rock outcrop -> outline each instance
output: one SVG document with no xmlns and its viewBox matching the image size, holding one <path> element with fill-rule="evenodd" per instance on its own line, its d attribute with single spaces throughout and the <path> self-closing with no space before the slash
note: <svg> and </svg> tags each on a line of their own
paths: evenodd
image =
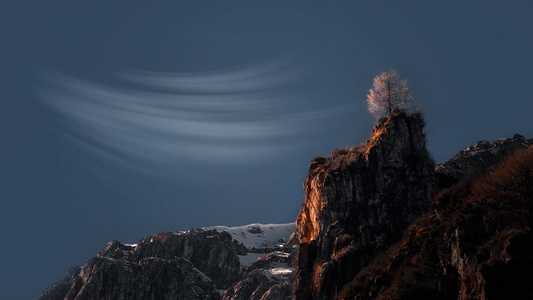
<svg viewBox="0 0 533 300">
<path fill-rule="evenodd" d="M 297 251 L 297 247 L 286 247 L 281 251 L 272 252 L 260 258 L 248 268 L 246 276 L 239 282 L 225 292 L 223 296 L 223 300 L 268 300 L 266 299 L 286 300 L 293 299 L 293 287 L 295 276 L 295 258 Z"/>
<path fill-rule="evenodd" d="M 125 245 L 116 240 L 111 242 L 95 257 L 87 261 L 82 267 L 73 269 L 58 283 L 50 287 L 42 293 L 39 299 L 161 299 L 220 299 L 222 295 L 216 290 L 227 288 L 240 278 L 240 266 L 238 254 L 245 254 L 245 247 L 234 242 L 229 233 L 210 230 L 195 229 L 187 232 L 174 232 L 166 231 L 144 239 L 134 246 Z"/>
<path fill-rule="evenodd" d="M 433 196 L 434 186 L 432 177 L 433 163 L 426 149 L 426 142 L 424 132 L 424 122 L 420 114 L 408 115 L 402 112 L 396 112 L 394 116 L 381 120 L 375 127 L 371 138 L 361 147 L 334 151 L 332 155 L 326 158 L 318 157 L 311 162 L 308 176 L 304 186 L 305 202 L 302 207 L 297 222 L 297 236 L 300 242 L 298 257 L 297 283 L 295 293 L 297 299 L 332 299 L 336 297 L 344 285 L 352 280 L 357 273 L 391 245 L 400 239 L 404 230 L 418 217 L 429 208 Z"/>
<path fill-rule="evenodd" d="M 234 242 L 231 236 L 228 232 L 219 232 L 215 230 L 192 229 L 184 233 L 179 233 L 166 231 L 144 239 L 139 242 L 132 253 L 133 261 L 139 261 L 146 257 L 156 257 L 166 259 L 171 259 L 175 257 L 179 257 L 188 260 L 199 270 L 212 280 L 219 290 L 227 288 L 240 278 L 240 265 L 238 254 L 242 255 L 246 254 L 246 248 Z"/>
<path fill-rule="evenodd" d="M 436 166 L 435 171 L 437 175 L 440 187 L 443 188 L 453 185 L 464 179 L 472 180 L 486 173 L 500 163 L 506 157 L 518 150 L 527 148 L 533 145 L 533 139 L 526 139 L 523 135 L 516 134 L 511 138 L 502 138 L 492 142 L 486 141 L 480 141 L 475 144 L 468 147 L 460 152 L 452 158 Z"/>
<path fill-rule="evenodd" d="M 221 299 L 224 292 L 228 290 L 223 299 L 247 299 L 253 292 L 255 299 L 282 299 L 287 295 L 292 295 L 292 284 L 294 276 L 294 264 L 297 246 L 294 239 L 289 240 L 290 235 L 294 232 L 295 223 L 290 224 L 254 224 L 247 226 L 228 228 L 220 225 L 215 228 L 193 229 L 186 232 L 166 231 L 144 238 L 134 245 L 127 245 L 115 240 L 110 242 L 97 256 L 90 259 L 82 266 L 71 268 L 63 279 L 46 289 L 40 296 L 39 300 L 67 299 L 71 300 L 92 299 Z"/>
<path fill-rule="evenodd" d="M 529 147 L 526 152 L 517 152 L 497 167 L 491 166 L 491 173 L 472 181 L 465 179 L 450 187 L 442 190 L 437 195 L 431 212 L 419 218 L 409 229 L 403 239 L 357 275 L 352 282 L 344 287 L 339 298 L 348 299 L 508 299 L 533 299 L 533 239 L 531 235 L 531 224 L 528 220 L 528 212 L 531 208 L 531 192 L 533 188 L 533 148 Z M 518 186 L 508 185 L 507 175 L 513 176 L 511 183 L 529 178 L 529 183 L 525 182 Z"/>
<path fill-rule="evenodd" d="M 238 227 L 219 226 L 182 232 L 166 231 L 144 238 L 133 246 L 112 241 L 97 256 L 90 259 L 82 266 L 71 268 L 63 279 L 45 290 L 39 300 L 128 299 L 214 299 L 233 300 L 246 299 L 267 300 L 312 299 L 533 299 L 533 234 L 533 140 L 519 135 L 491 142 L 481 141 L 462 151 L 451 159 L 436 166 L 426 149 L 423 119 L 421 115 L 395 111 L 393 116 L 380 120 L 363 146 L 336 150 L 328 157 L 317 157 L 311 162 L 304 186 L 304 201 L 296 224 L 254 224 Z"/>
</svg>

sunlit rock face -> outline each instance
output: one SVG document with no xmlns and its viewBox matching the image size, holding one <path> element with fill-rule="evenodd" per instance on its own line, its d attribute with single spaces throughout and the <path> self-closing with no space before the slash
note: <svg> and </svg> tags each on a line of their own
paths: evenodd
<svg viewBox="0 0 533 300">
<path fill-rule="evenodd" d="M 487 174 L 497 174 L 501 162 L 519 150 L 533 147 L 533 139 L 529 140 L 520 135 L 491 142 L 481 141 L 462 151 L 451 159 L 435 167 L 426 149 L 423 118 L 420 114 L 408 114 L 396 111 L 393 116 L 380 121 L 365 144 L 359 147 L 336 150 L 328 157 L 317 157 L 311 162 L 304 186 L 304 202 L 296 224 L 253 224 L 237 227 L 217 226 L 186 231 L 166 231 L 142 239 L 134 246 L 112 241 L 97 255 L 86 262 L 83 266 L 71 268 L 63 279 L 42 292 L 39 300 L 130 299 L 221 299 L 225 300 L 254 299 L 268 300 L 317 299 L 532 299 L 533 241 L 528 220 L 526 200 L 512 195 L 518 191 L 531 198 L 531 189 L 512 183 L 514 190 L 504 185 L 500 188 L 507 202 L 498 202 L 494 193 L 480 192 Z M 528 178 L 533 172 L 522 174 Z"/>
<path fill-rule="evenodd" d="M 426 148 L 424 129 L 424 122 L 420 114 L 409 115 L 396 111 L 392 117 L 382 119 L 375 127 L 371 138 L 361 147 L 334 151 L 331 156 L 324 158 L 320 157 L 313 160 L 310 165 L 308 176 L 304 184 L 304 194 L 305 200 L 297 220 L 297 236 L 300 242 L 297 265 L 296 299 L 334 299 L 345 284 L 353 279 L 357 272 L 393 243 L 398 241 L 409 224 L 428 209 L 434 190 L 433 169 L 434 165 Z"/>
</svg>

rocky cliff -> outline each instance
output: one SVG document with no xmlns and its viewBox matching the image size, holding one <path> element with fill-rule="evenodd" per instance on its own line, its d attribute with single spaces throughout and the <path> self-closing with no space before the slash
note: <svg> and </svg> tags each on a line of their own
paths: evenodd
<svg viewBox="0 0 533 300">
<path fill-rule="evenodd" d="M 330 157 L 318 157 L 311 162 L 304 188 L 304 202 L 297 220 L 297 235 L 301 243 L 297 261 L 296 299 L 505 299 L 511 297 L 517 299 L 533 299 L 532 276 L 533 258 L 531 233 L 533 196 L 533 142 L 520 135 L 491 142 L 481 141 L 465 149 L 449 160 L 434 167 L 425 147 L 424 125 L 420 115 L 397 114 L 381 120 L 374 129 L 371 138 L 362 146 L 349 149 L 335 150 Z"/>
<path fill-rule="evenodd" d="M 311 161 L 304 187 L 304 200 L 296 224 L 255 224 L 239 227 L 220 226 L 179 232 L 168 231 L 144 238 L 132 246 L 112 240 L 97 256 L 90 259 L 82 266 L 71 268 L 62 280 L 46 289 L 39 300 L 66 299 L 255 299 L 259 300 L 320 299 L 533 299 L 533 237 L 531 231 L 533 223 L 533 139 L 529 140 L 520 135 L 491 142 L 481 141 L 465 149 L 451 159 L 436 166 L 426 149 L 423 117 L 419 114 L 408 114 L 397 111 L 391 117 L 380 120 L 365 144 L 358 147 L 335 150 L 329 157 L 317 157 Z"/>
<path fill-rule="evenodd" d="M 422 216 L 410 226 L 402 240 L 365 268 L 340 292 L 339 298 L 346 299 L 527 299 L 533 299 L 533 239 L 531 235 L 531 213 L 533 202 L 533 147 L 523 148 L 532 141 L 516 135 L 511 139 L 505 139 L 492 142 L 481 142 L 482 150 L 471 155 L 483 157 L 495 155 L 489 160 L 496 162 L 486 166 L 491 171 L 483 175 L 476 174 L 473 181 L 466 177 L 457 183 L 439 191 L 429 213 Z M 510 156 L 497 158 L 502 149 L 492 152 L 489 148 L 514 144 L 516 149 L 508 148 Z M 461 165 L 456 159 L 464 156 L 460 155 L 452 160 L 453 165 Z M 464 150 L 480 149 L 479 145 L 474 145 Z M 501 159 L 501 164 L 496 163 Z"/>
<path fill-rule="evenodd" d="M 311 162 L 308 176 L 304 186 L 304 202 L 297 220 L 297 236 L 300 242 L 297 262 L 298 266 L 297 274 L 296 299 L 332 299 L 336 297 L 344 285 L 352 280 L 357 273 L 391 245 L 400 239 L 404 230 L 419 216 L 428 209 L 432 199 L 434 186 L 432 178 L 433 163 L 426 149 L 426 142 L 424 132 L 424 122 L 420 114 L 409 115 L 398 111 L 394 116 L 381 120 L 374 129 L 371 138 L 361 147 L 333 151 L 331 156 L 325 158 L 319 157 Z"/>
<path fill-rule="evenodd" d="M 288 241 L 296 225 L 292 224 L 255 224 L 247 226 L 229 228 L 220 226 L 215 228 L 193 229 L 185 232 L 173 231 L 166 231 L 140 240 L 137 244 L 127 245 L 115 240 L 110 242 L 97 256 L 90 259 L 82 266 L 71 268 L 62 280 L 46 289 L 40 296 L 39 300 L 72 299 L 212 299 L 282 299 L 286 295 L 289 299 L 293 293 L 292 285 L 284 282 L 294 277 L 295 240 Z"/>
</svg>

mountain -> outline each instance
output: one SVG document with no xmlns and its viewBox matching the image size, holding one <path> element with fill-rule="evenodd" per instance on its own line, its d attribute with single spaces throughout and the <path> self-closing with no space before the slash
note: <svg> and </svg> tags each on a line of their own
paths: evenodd
<svg viewBox="0 0 533 300">
<path fill-rule="evenodd" d="M 304 202 L 297 221 L 297 236 L 301 244 L 297 259 L 296 299 L 508 299 L 533 299 L 532 274 L 533 248 L 527 214 L 531 220 L 533 196 L 533 142 L 519 135 L 491 142 L 481 141 L 462 151 L 451 159 L 435 167 L 425 147 L 424 123 L 421 115 L 396 112 L 393 116 L 380 120 L 366 144 L 355 148 L 335 150 L 329 157 L 318 157 L 311 162 L 304 188 Z M 499 181 L 491 176 L 506 178 Z M 505 163 L 513 158 L 515 163 Z"/>
<path fill-rule="evenodd" d="M 363 269 L 339 292 L 339 298 L 350 299 L 533 299 L 533 237 L 531 233 L 533 204 L 533 140 L 528 140 L 518 134 L 511 138 L 505 138 L 492 142 L 482 141 L 466 149 L 450 160 L 437 166 L 435 173 L 440 182 L 446 182 L 450 186 L 439 190 L 429 211 L 410 225 L 400 241 Z M 461 180 L 450 185 L 450 175 L 460 174 Z M 484 162 L 485 173 L 479 172 L 480 162 Z"/>
<path fill-rule="evenodd" d="M 381 120 L 374 129 L 372 136 L 363 146 L 349 149 L 335 150 L 329 158 L 318 157 L 311 162 L 304 192 L 305 201 L 297 220 L 297 236 L 301 244 L 298 256 L 298 269 L 296 288 L 296 299 L 332 299 L 338 296 L 342 287 L 353 279 L 359 271 L 401 238 L 403 231 L 419 216 L 428 210 L 434 191 L 434 182 L 431 176 L 434 164 L 426 148 L 423 117 L 419 114 L 410 115 L 399 113 L 392 117 Z"/>
<path fill-rule="evenodd" d="M 460 152 L 448 161 L 435 165 L 426 148 L 423 115 L 396 111 L 391 116 L 380 120 L 366 143 L 358 147 L 334 150 L 329 157 L 317 157 L 311 161 L 304 185 L 304 201 L 295 224 L 254 224 L 238 227 L 215 226 L 185 231 L 166 231 L 141 239 L 136 245 L 112 241 L 98 254 L 81 266 L 71 268 L 62 280 L 43 291 L 39 300 L 69 299 L 354 299 L 533 299 L 533 237 L 531 231 L 533 220 L 533 140 L 519 135 L 490 142 L 482 140 Z"/>
<path fill-rule="evenodd" d="M 88 260 L 83 266 L 71 268 L 62 280 L 46 289 L 40 296 L 39 300 L 64 299 L 221 299 L 223 292 L 230 287 L 232 296 L 223 299 L 248 299 L 249 294 L 253 293 L 242 287 L 244 283 L 237 289 L 232 286 L 250 277 L 256 278 L 255 283 L 261 284 L 263 293 L 279 295 L 278 286 L 270 292 L 270 288 L 287 280 L 294 271 L 293 265 L 295 250 L 290 239 L 295 230 L 295 223 L 288 224 L 255 224 L 239 227 L 216 226 L 186 231 L 166 231 L 142 239 L 136 244 L 124 244 L 118 241 L 112 241 L 96 256 Z M 287 293 L 292 294 L 292 288 Z"/>
</svg>

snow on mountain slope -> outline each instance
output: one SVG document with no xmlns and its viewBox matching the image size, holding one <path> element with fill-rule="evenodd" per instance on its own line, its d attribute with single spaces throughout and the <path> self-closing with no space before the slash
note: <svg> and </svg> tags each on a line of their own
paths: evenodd
<svg viewBox="0 0 533 300">
<path fill-rule="evenodd" d="M 206 227 L 203 229 L 215 229 L 220 232 L 227 231 L 236 240 L 241 243 L 250 250 L 254 248 L 259 249 L 279 249 L 290 237 L 296 230 L 296 223 L 278 224 L 262 224 L 256 223 L 253 224 L 235 227 L 219 226 Z"/>
<path fill-rule="evenodd" d="M 249 267 L 254 263 L 258 261 L 259 259 L 265 255 L 265 253 L 248 253 L 245 255 L 238 255 L 241 266 L 242 269 L 245 270 Z"/>
</svg>

